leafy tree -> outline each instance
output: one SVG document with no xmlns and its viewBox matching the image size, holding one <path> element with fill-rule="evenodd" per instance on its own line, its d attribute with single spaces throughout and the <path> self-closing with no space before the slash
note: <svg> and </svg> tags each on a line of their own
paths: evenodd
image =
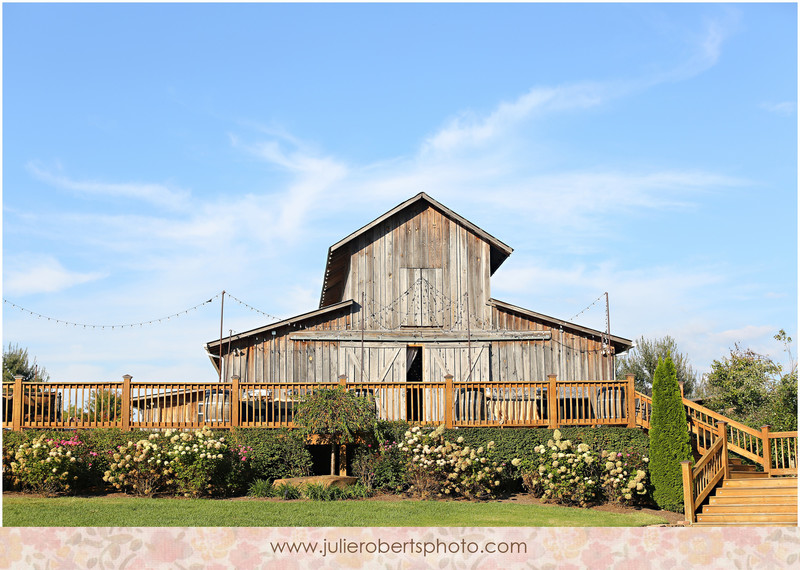
<svg viewBox="0 0 800 570">
<path fill-rule="evenodd" d="M 678 351 L 676 341 L 668 335 L 661 338 L 653 339 L 647 339 L 643 336 L 638 339 L 634 348 L 625 355 L 621 355 L 617 360 L 616 370 L 618 379 L 628 374 L 633 374 L 635 378 L 635 389 L 646 394 L 651 394 L 655 370 L 660 360 L 669 356 L 676 367 L 677 380 L 684 383 L 684 393 L 687 398 L 692 395 L 698 383 L 697 375 L 689 363 L 688 357 Z"/>
<path fill-rule="evenodd" d="M 294 416 L 294 423 L 305 435 L 317 435 L 322 441 L 331 444 L 331 474 L 335 473 L 336 454 L 340 445 L 355 442 L 358 436 L 373 432 L 377 422 L 376 410 L 374 400 L 370 397 L 365 398 L 348 391 L 340 386 L 333 389 L 324 389 L 316 390 L 297 405 Z"/>
<path fill-rule="evenodd" d="M 23 349 L 17 345 L 9 343 L 3 354 L 3 382 L 13 382 L 16 375 L 22 375 L 25 382 L 43 382 L 49 380 L 49 376 L 44 367 L 39 367 L 35 358 L 30 363 L 27 349 Z"/>
<path fill-rule="evenodd" d="M 667 357 L 659 360 L 653 377 L 652 394 L 652 404 L 653 408 L 649 433 L 650 441 L 650 470 L 651 480 L 654 488 L 653 497 L 660 508 L 677 512 L 683 510 L 683 494 L 681 462 L 692 459 L 690 440 L 685 410 L 682 401 L 678 384 L 676 368 L 671 358 Z"/>
<path fill-rule="evenodd" d="M 782 330 L 773 338 L 783 342 L 790 357 L 791 369 L 789 373 L 784 373 L 782 366 L 766 356 L 749 349 L 742 349 L 738 344 L 734 346 L 729 356 L 712 362 L 711 371 L 705 378 L 704 387 L 707 394 L 704 405 L 735 420 L 755 428 L 770 424 L 774 431 L 788 431 L 797 429 L 797 371 L 789 349 L 792 339 Z"/>
</svg>

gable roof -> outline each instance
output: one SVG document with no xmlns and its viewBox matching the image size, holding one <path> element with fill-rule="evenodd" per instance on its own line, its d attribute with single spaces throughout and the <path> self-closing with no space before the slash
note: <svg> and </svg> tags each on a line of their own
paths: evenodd
<svg viewBox="0 0 800 570">
<path fill-rule="evenodd" d="M 490 244 L 490 274 L 493 274 L 496 270 L 512 252 L 512 248 L 468 220 L 446 207 L 422 191 L 415 196 L 405 201 L 346 237 L 330 247 L 328 253 L 325 273 L 320 300 L 320 308 L 338 302 L 341 298 L 349 260 L 349 251 L 347 246 L 358 238 L 394 216 L 406 210 L 419 204 L 426 204 L 436 209 L 446 217 L 476 234 Z"/>
</svg>

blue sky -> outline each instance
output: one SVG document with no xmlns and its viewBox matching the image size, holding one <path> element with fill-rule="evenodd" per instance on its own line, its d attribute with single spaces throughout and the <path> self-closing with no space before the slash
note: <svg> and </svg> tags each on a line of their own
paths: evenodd
<svg viewBox="0 0 800 570">
<path fill-rule="evenodd" d="M 492 279 L 492 297 L 567 320 L 609 291 L 612 333 L 627 338 L 672 336 L 701 373 L 737 343 L 786 361 L 773 335 L 781 328 L 797 336 L 797 7 L 786 4 L 437 4 L 365 5 L 3 4 L 3 298 L 3 334 L 3 342 L 24 345 L 56 380 L 117 380 L 128 372 L 137 380 L 213 380 L 216 376 L 202 346 L 219 335 L 221 290 L 266 313 L 284 318 L 317 308 L 328 246 L 422 190 L 514 248 L 514 252 Z M 225 332 L 250 330 L 272 320 L 228 298 L 225 304 Z M 214 301 L 168 321 L 138 327 L 82 328 L 35 317 L 17 306 L 67 322 L 100 325 L 140 323 L 180 312 L 214 297 Z M 581 325 L 605 328 L 604 305 L 597 303 L 575 320 Z"/>
</svg>

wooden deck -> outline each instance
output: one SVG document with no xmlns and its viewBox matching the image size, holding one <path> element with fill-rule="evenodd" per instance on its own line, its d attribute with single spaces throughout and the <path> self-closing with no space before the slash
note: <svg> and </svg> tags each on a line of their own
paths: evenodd
<svg viewBox="0 0 800 570">
<path fill-rule="evenodd" d="M 554 374 L 539 382 L 456 381 L 449 375 L 439 382 L 349 382 L 342 376 L 337 383 L 242 383 L 236 377 L 229 383 L 137 383 L 128 375 L 120 382 L 98 383 L 25 383 L 20 379 L 3 385 L 3 428 L 17 430 L 35 428 L 44 429 L 114 427 L 128 430 L 137 428 L 158 429 L 259 427 L 264 428 L 292 428 L 296 402 L 317 390 L 341 385 L 351 392 L 373 399 L 379 419 L 452 427 L 544 427 L 605 425 L 631 427 L 649 427 L 650 399 L 635 391 L 632 375 L 620 381 L 574 382 L 559 381 Z"/>
</svg>

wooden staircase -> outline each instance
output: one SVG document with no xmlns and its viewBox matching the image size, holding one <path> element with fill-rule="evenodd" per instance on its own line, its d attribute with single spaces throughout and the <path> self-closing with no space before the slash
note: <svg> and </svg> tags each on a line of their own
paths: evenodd
<svg viewBox="0 0 800 570">
<path fill-rule="evenodd" d="M 743 465 L 740 459 L 731 458 L 729 464 L 730 477 L 723 482 L 708 499 L 708 504 L 703 505 L 702 512 L 696 514 L 697 520 L 692 526 L 798 526 L 798 477 L 769 477 L 751 465 Z"/>
</svg>

